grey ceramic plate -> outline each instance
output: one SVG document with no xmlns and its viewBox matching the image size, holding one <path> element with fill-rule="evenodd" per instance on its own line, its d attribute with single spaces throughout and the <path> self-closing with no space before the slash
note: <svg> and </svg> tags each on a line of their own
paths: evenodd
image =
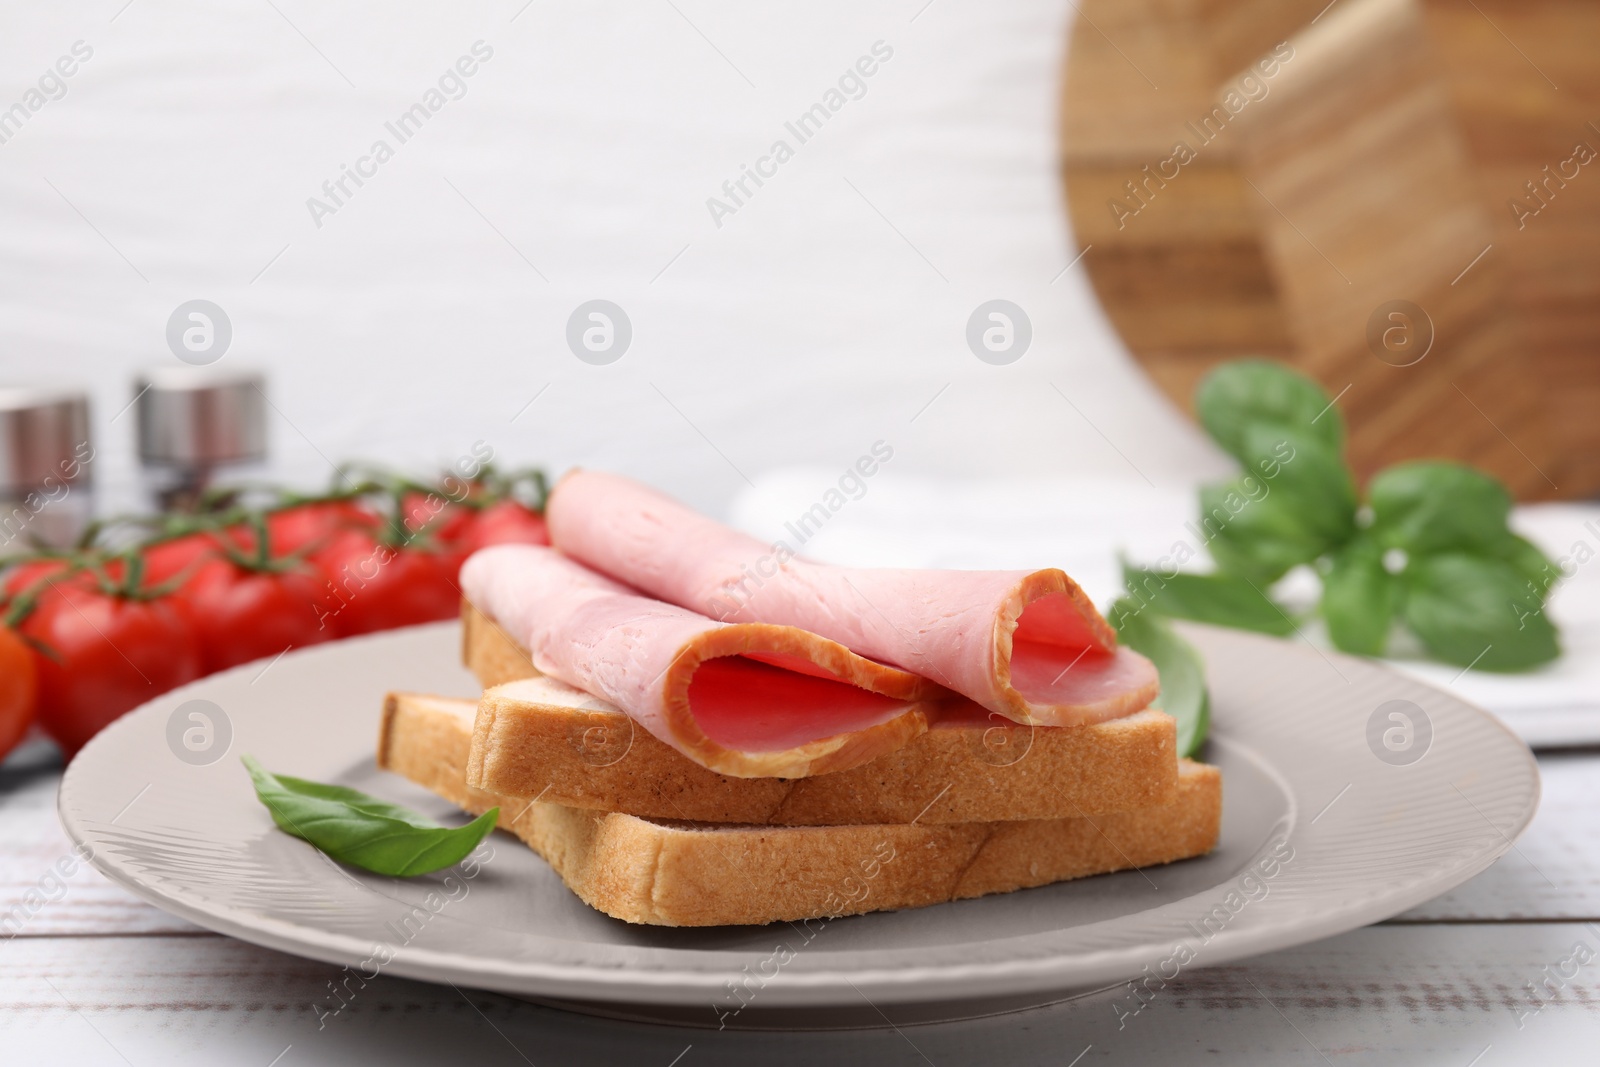
<svg viewBox="0 0 1600 1067">
<path fill-rule="evenodd" d="M 446 886 L 440 874 L 402 881 L 346 869 L 274 828 L 237 758 L 247 752 L 280 772 L 352 785 L 451 819 L 450 806 L 372 765 L 380 701 L 389 688 L 471 695 L 476 687 L 457 663 L 458 629 L 440 624 L 317 647 L 208 678 L 149 703 L 112 725 L 80 753 L 66 772 L 58 801 L 63 824 L 103 873 L 161 908 L 211 929 L 287 952 L 374 971 L 695 1023 L 802 1025 L 954 1017 L 1041 1003 L 1133 978 L 1162 983 L 1182 972 L 1331 935 L 1391 916 L 1471 878 L 1508 849 L 1534 813 L 1540 788 L 1528 750 L 1490 716 L 1450 696 L 1373 664 L 1281 641 L 1204 628 L 1189 629 L 1209 663 L 1215 730 L 1206 758 L 1224 769 L 1225 816 L 1220 847 L 1206 858 L 930 908 L 833 920 L 817 930 L 786 924 L 757 928 L 668 929 L 628 926 L 583 906 L 538 857 L 501 832 L 472 878 Z"/>
</svg>

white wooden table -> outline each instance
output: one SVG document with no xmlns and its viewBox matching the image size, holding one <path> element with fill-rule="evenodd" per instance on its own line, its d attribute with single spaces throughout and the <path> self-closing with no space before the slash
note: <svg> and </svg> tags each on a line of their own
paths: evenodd
<svg viewBox="0 0 1600 1067">
<path fill-rule="evenodd" d="M 688 1029 L 618 1022 L 566 1013 L 497 995 L 380 977 L 319 1029 L 317 1011 L 336 968 L 214 935 L 145 905 L 83 866 L 58 884 L 47 873 L 69 851 L 54 814 L 60 761 L 39 749 L 19 753 L 0 772 L 0 916 L 23 902 L 32 915 L 9 941 L 0 932 L 0 1065 L 149 1065 L 472 1064 L 476 1066 L 622 1063 L 643 1067 L 710 1064 L 1098 1064 L 1435 1064 L 1450 1067 L 1600 1063 L 1600 825 L 1595 818 L 1600 756 L 1596 751 L 1547 754 L 1540 759 L 1545 791 L 1540 813 L 1515 850 L 1475 880 L 1388 923 L 1239 964 L 1191 972 L 1121 1029 L 1108 997 L 1095 997 L 985 1020 L 867 1031 L 777 1034 Z M 1581 944 L 1591 962 L 1563 967 Z"/>
</svg>

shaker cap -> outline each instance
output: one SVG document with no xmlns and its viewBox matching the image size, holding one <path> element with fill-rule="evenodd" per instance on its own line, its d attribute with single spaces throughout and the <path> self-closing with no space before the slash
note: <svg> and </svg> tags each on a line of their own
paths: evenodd
<svg viewBox="0 0 1600 1067">
<path fill-rule="evenodd" d="M 222 463 L 262 460 L 266 453 L 266 417 L 265 376 L 250 369 L 225 369 L 209 366 L 170 366 L 147 370 L 136 379 L 139 459 L 144 463 L 199 467 Z"/>
<path fill-rule="evenodd" d="M 37 387 L 0 387 L 0 491 L 13 492 L 39 487 L 51 478 L 67 482 L 87 480 L 88 464 L 83 462 L 89 449 L 89 415 L 87 394 L 79 390 Z"/>
</svg>

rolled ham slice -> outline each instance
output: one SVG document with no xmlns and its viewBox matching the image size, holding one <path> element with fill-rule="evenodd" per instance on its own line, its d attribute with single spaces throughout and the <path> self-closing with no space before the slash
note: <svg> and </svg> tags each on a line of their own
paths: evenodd
<svg viewBox="0 0 1600 1067">
<path fill-rule="evenodd" d="M 475 552 L 460 571 L 464 596 L 530 652 L 535 669 L 617 705 L 648 731 L 704 767 L 734 777 L 799 777 L 852 768 L 897 748 L 926 730 L 940 700 L 951 695 L 920 677 L 858 656 L 838 643 L 787 625 L 724 622 L 643 596 L 543 546 L 504 545 Z"/>
<path fill-rule="evenodd" d="M 565 554 L 660 599 L 722 620 L 795 626 L 833 640 L 866 657 L 930 678 L 1017 722 L 1042 725 L 1078 725 L 1121 717 L 1148 706 L 1160 688 L 1155 666 L 1132 650 L 1118 647 L 1114 632 L 1076 583 L 1061 571 L 946 571 L 844 568 L 800 559 L 782 545 L 768 545 L 714 521 L 627 477 L 580 469 L 562 478 L 547 504 L 546 516 L 553 543 Z"/>
</svg>

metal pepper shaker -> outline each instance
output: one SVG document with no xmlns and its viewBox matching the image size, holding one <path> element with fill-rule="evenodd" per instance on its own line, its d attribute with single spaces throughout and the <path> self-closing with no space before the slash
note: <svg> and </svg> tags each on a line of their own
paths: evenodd
<svg viewBox="0 0 1600 1067">
<path fill-rule="evenodd" d="M 87 394 L 76 390 L 26 387 L 0 387 L 0 556 L 19 554 L 37 546 L 68 547 L 75 542 L 93 517 L 91 467 L 94 451 L 90 437 Z"/>
<path fill-rule="evenodd" d="M 219 478 L 235 483 L 261 476 L 267 455 L 265 377 L 250 369 L 225 369 L 212 366 L 170 366 L 147 370 L 135 381 L 138 449 L 145 489 L 151 505 L 162 510 L 192 510 L 201 494 Z"/>
</svg>

